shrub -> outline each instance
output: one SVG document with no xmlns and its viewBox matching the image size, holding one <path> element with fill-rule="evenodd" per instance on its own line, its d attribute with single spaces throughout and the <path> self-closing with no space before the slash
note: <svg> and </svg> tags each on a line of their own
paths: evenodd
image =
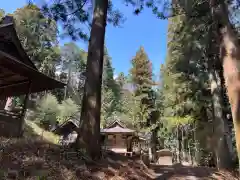
<svg viewBox="0 0 240 180">
<path fill-rule="evenodd" d="M 51 94 L 47 94 L 47 95 L 43 97 L 40 101 L 37 106 L 36 113 L 36 119 L 39 123 L 42 126 L 46 129 L 49 129 L 51 124 L 52 125 L 55 124 L 57 119 L 57 115 L 59 114 L 59 104 L 56 98 L 56 97 Z"/>
<path fill-rule="evenodd" d="M 69 99 L 64 100 L 62 103 L 61 105 L 60 103 L 59 110 L 59 117 L 58 117 L 60 121 L 61 122 L 65 121 L 72 116 L 73 116 L 79 111 L 79 107 L 77 105 L 73 100 L 69 98 Z"/>
</svg>

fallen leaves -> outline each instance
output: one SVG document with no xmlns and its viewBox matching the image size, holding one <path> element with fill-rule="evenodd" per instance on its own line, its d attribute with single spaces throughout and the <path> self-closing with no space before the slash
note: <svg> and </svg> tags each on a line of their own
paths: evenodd
<svg viewBox="0 0 240 180">
<path fill-rule="evenodd" d="M 148 170 L 146 166 L 140 161 L 135 161 L 132 159 L 116 154 L 106 152 L 103 159 L 98 162 L 88 162 L 88 158 L 82 158 L 85 156 L 81 152 L 77 152 L 70 148 L 64 148 L 60 146 L 43 141 L 44 140 L 30 138 L 20 139 L 10 139 L 0 138 L 0 166 L 2 173 L 3 179 L 15 179 L 13 178 L 30 180 L 39 177 L 47 179 L 69 180 L 82 179 L 96 180 L 105 179 L 103 180 L 117 179 L 121 180 L 134 179 L 143 180 L 152 179 L 150 175 L 146 173 Z"/>
</svg>

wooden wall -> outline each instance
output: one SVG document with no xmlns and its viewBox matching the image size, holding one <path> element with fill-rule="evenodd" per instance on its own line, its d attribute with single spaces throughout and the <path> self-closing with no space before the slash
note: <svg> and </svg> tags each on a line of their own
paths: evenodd
<svg viewBox="0 0 240 180">
<path fill-rule="evenodd" d="M 126 138 L 125 138 L 120 134 L 114 134 L 112 135 L 107 135 L 105 139 L 105 145 L 107 149 L 112 150 L 116 152 L 123 153 L 127 152 L 127 145 Z"/>
<path fill-rule="evenodd" d="M 21 125 L 21 120 L 17 117 L 8 116 L 1 114 L 0 115 L 0 136 L 9 137 L 17 137 L 21 136 L 21 132 L 22 133 L 20 129 Z"/>
</svg>

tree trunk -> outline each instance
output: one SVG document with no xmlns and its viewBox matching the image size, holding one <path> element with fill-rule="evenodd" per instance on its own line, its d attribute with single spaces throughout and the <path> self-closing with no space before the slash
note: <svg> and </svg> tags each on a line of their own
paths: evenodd
<svg viewBox="0 0 240 180">
<path fill-rule="evenodd" d="M 195 149 L 195 161 L 196 165 L 202 166 L 206 166 L 206 160 L 211 152 L 212 154 L 212 149 L 209 148 L 209 144 L 207 140 L 210 136 L 212 129 L 212 125 L 210 121 L 209 123 L 206 107 L 201 107 L 200 114 L 199 112 L 198 118 L 200 119 L 196 119 L 194 135 Z"/>
<path fill-rule="evenodd" d="M 225 125 L 224 120 L 225 118 L 223 112 L 223 106 L 222 89 L 221 80 L 219 74 L 216 70 L 211 70 L 209 73 L 210 78 L 209 76 L 211 86 L 211 90 L 213 99 L 213 109 L 214 119 L 213 117 L 214 130 L 213 135 L 216 142 L 216 146 L 214 146 L 214 150 L 217 158 L 217 167 L 220 169 L 231 169 L 233 164 L 231 154 L 228 146 L 226 134 L 225 129 Z"/>
<path fill-rule="evenodd" d="M 223 73 L 219 73 L 221 81 L 222 89 L 223 104 L 224 110 L 223 112 L 224 116 L 224 122 L 225 134 L 229 150 L 230 153 L 233 160 L 234 162 L 234 158 L 235 160 L 237 156 L 234 150 L 234 148 L 232 138 L 232 128 L 231 128 L 233 125 L 229 118 L 227 116 L 228 112 L 229 114 L 228 108 L 230 107 L 229 105 L 229 101 L 228 101 L 226 89 L 224 83 L 225 83 Z M 223 72 L 222 66 L 220 66 L 220 72 Z"/>
<path fill-rule="evenodd" d="M 6 99 L 0 99 L 0 108 L 2 111 L 5 107 L 7 101 L 7 97 Z"/>
<path fill-rule="evenodd" d="M 156 162 L 157 160 L 157 153 L 156 155 L 157 148 L 156 150 L 157 142 L 157 131 L 155 128 L 153 131 L 152 129 L 151 140 L 151 153 L 152 157 L 151 155 L 151 161 Z"/>
<path fill-rule="evenodd" d="M 182 156 L 183 162 L 188 161 L 187 158 L 188 157 L 187 152 L 188 148 L 187 145 L 187 141 L 186 134 L 184 130 L 184 128 L 182 128 Z"/>
<path fill-rule="evenodd" d="M 212 15 L 214 19 L 214 21 L 218 24 L 219 30 L 218 34 L 221 39 L 222 46 L 221 49 L 221 57 L 223 61 L 223 67 L 225 83 L 231 107 L 233 121 L 234 125 L 236 140 L 236 145 L 239 158 L 240 156 L 240 73 L 239 75 L 240 69 L 240 48 L 237 35 L 232 26 L 229 20 L 228 6 L 224 0 L 219 1 L 215 2 L 215 0 L 211 0 L 210 3 L 212 11 Z"/>
<path fill-rule="evenodd" d="M 81 114 L 81 120 L 80 127 L 78 131 L 78 135 L 77 142 L 79 146 L 85 150 L 87 154 L 89 154 L 91 158 L 96 159 L 100 158 L 101 154 L 100 131 L 100 121 L 101 99 L 101 92 L 102 78 L 103 64 L 104 46 L 105 32 L 107 12 L 108 4 L 108 0 L 96 0 L 95 2 L 93 19 L 88 50 L 87 64 L 86 71 L 86 78 L 84 90 L 82 111 Z"/>
<path fill-rule="evenodd" d="M 181 150 L 181 143 L 179 133 L 179 126 L 177 126 L 177 147 L 176 151 L 177 157 L 177 163 L 181 163 L 181 156 L 180 158 L 181 152 L 180 154 Z"/>
</svg>

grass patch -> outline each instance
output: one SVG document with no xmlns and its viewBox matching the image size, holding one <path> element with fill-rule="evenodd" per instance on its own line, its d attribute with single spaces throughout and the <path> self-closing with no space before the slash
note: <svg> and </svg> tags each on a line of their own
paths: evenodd
<svg viewBox="0 0 240 180">
<path fill-rule="evenodd" d="M 58 144 L 58 142 L 60 137 L 57 135 L 51 132 L 45 130 L 39 126 L 34 122 L 29 120 L 25 120 L 26 126 L 24 136 L 26 137 L 30 137 L 34 134 L 35 134 L 44 140 L 54 144 Z"/>
</svg>

